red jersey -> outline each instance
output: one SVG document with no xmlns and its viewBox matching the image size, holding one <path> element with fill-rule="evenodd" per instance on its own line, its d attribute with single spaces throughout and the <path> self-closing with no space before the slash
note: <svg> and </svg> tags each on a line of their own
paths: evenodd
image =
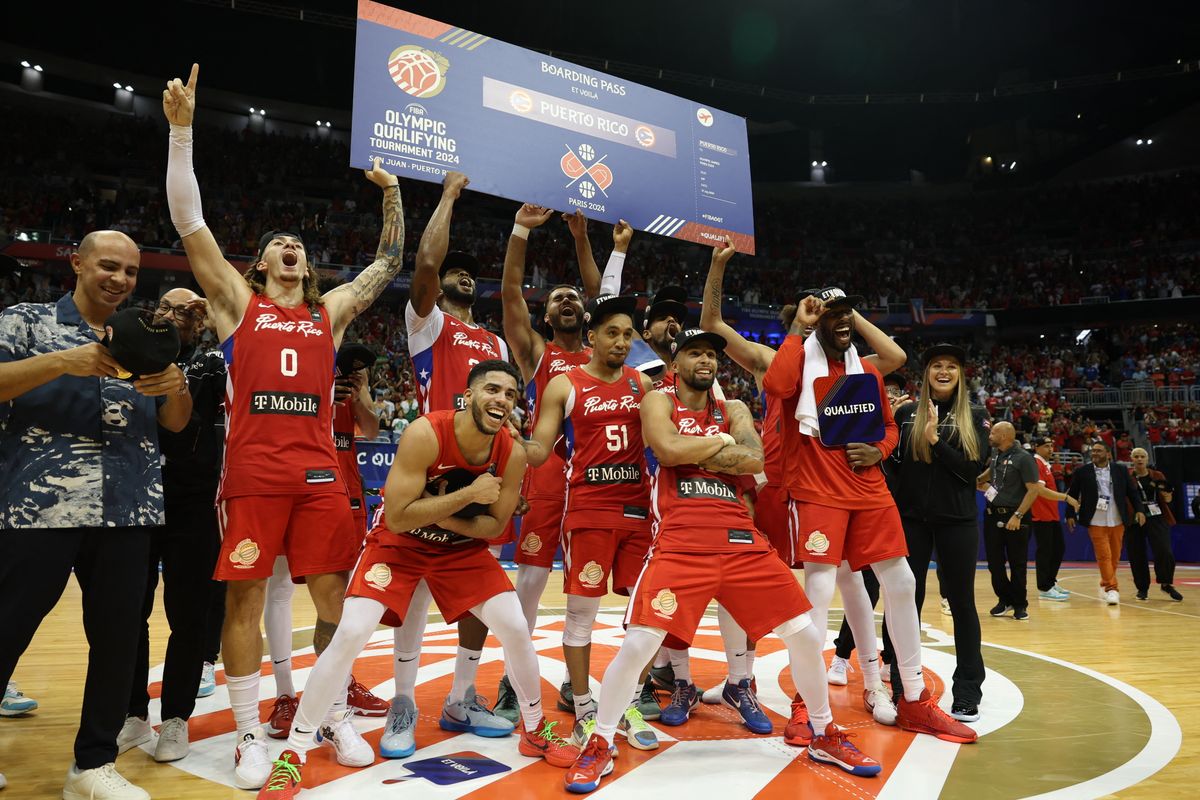
<svg viewBox="0 0 1200 800">
<path fill-rule="evenodd" d="M 655 528 L 654 548 L 666 552 L 696 552 L 701 554 L 767 551 L 770 547 L 765 537 L 758 532 L 742 500 L 743 486 L 742 476 L 711 472 L 694 464 L 667 466 L 659 464 L 652 451 L 647 450 Z M 669 396 L 672 401 L 672 420 L 680 434 L 687 436 L 714 436 L 730 429 L 725 403 L 712 398 L 704 411 L 689 410 L 673 396 Z"/>
<path fill-rule="evenodd" d="M 352 404 L 353 397 L 342 403 L 335 403 L 333 407 L 333 429 L 335 448 L 339 466 L 348 494 L 352 501 L 358 500 L 359 504 L 355 511 L 359 513 L 365 513 L 365 506 L 363 502 L 363 485 L 357 459 L 357 452 L 355 442 L 355 420 Z"/>
<path fill-rule="evenodd" d="M 465 407 L 463 396 L 470 370 L 475 364 L 488 359 L 508 360 L 508 347 L 499 337 L 481 327 L 465 323 L 445 313 L 436 305 L 427 317 L 418 317 L 410 301 L 404 310 L 409 349 L 416 379 L 418 399 L 423 413 L 441 410 L 460 410 Z"/>
<path fill-rule="evenodd" d="M 538 414 L 538 402 L 551 378 L 561 373 L 568 372 L 588 362 L 591 356 L 591 348 L 586 347 L 578 352 L 567 351 L 548 340 L 532 378 L 526 386 L 527 407 L 529 412 L 529 429 L 533 430 Z M 542 466 L 530 469 L 524 494 L 527 500 L 550 497 L 561 499 L 565 491 L 564 461 L 554 452 Z"/>
<path fill-rule="evenodd" d="M 617 381 L 606 383 L 579 369 L 566 373 L 573 387 L 565 408 L 563 428 L 567 451 L 567 499 L 563 530 L 578 528 L 634 530 L 649 530 L 649 488 L 646 478 L 646 457 L 641 432 L 640 405 L 643 395 L 640 372 L 626 365 Z"/>
<path fill-rule="evenodd" d="M 879 370 L 869 362 L 863 360 L 864 373 L 874 375 L 879 387 L 880 402 L 885 424 L 885 440 L 874 443 L 883 453 L 881 461 L 867 468 L 852 469 L 847 461 L 844 447 L 825 447 L 818 437 L 801 434 L 795 413 L 800 394 L 804 360 L 804 339 L 796 335 L 788 335 L 763 379 L 763 389 L 779 400 L 779 443 L 782 453 L 782 484 L 794 500 L 845 509 L 881 508 L 896 505 L 887 487 L 880 465 L 890 454 L 898 442 L 898 432 Z M 829 377 L 846 375 L 844 362 L 834 359 L 829 361 Z"/>
<path fill-rule="evenodd" d="M 503 476 L 514 444 L 512 437 L 503 432 L 493 438 L 492 450 L 486 462 L 479 465 L 470 464 L 460 450 L 454 430 L 454 417 L 456 412 L 452 410 L 440 410 L 423 415 L 433 429 L 439 443 L 438 459 L 426 471 L 426 484 L 452 471 L 465 470 L 475 476 L 489 471 L 498 477 Z M 379 504 L 373 522 L 373 527 L 369 535 L 375 537 L 381 546 L 411 547 L 413 543 L 410 537 L 435 548 L 449 548 L 488 547 L 492 541 L 467 537 L 443 529 L 436 525 L 405 532 L 395 532 L 386 527 L 383 504 Z"/>
<path fill-rule="evenodd" d="M 335 351 L 334 338 L 325 308 L 310 309 L 305 304 L 292 309 L 279 306 L 265 296 L 254 293 L 236 330 L 221 345 L 227 367 L 225 455 L 218 498 L 257 494 L 295 494 L 321 492 L 345 492 L 332 435 L 332 406 Z"/>
<path fill-rule="evenodd" d="M 674 395 L 676 392 L 676 386 L 677 374 L 665 367 L 660 373 L 658 378 L 652 380 L 652 388 L 669 395 Z"/>
<path fill-rule="evenodd" d="M 1058 502 L 1038 496 L 1032 507 L 1032 520 L 1040 522 L 1056 522 L 1060 520 Z M 1037 466 L 1039 482 L 1053 491 L 1057 491 L 1057 483 L 1050 464 L 1039 455 L 1035 453 L 1034 458 Z"/>
<path fill-rule="evenodd" d="M 780 410 L 783 403 L 769 394 L 765 390 L 761 394 L 764 412 L 761 440 L 762 439 L 764 455 L 764 472 L 768 485 L 780 485 L 783 477 L 783 457 L 781 441 L 782 434 L 781 429 L 782 423 Z"/>
</svg>

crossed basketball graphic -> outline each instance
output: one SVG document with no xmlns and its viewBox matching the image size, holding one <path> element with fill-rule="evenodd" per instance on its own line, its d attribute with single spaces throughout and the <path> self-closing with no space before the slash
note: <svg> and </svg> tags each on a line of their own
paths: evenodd
<svg viewBox="0 0 1200 800">
<path fill-rule="evenodd" d="M 614 179 L 611 169 L 603 162 L 607 155 L 600 156 L 594 163 L 585 165 L 584 160 L 565 144 L 566 151 L 560 160 L 560 167 L 565 175 L 572 180 L 564 188 L 569 188 L 582 178 L 588 176 L 601 193 L 607 197 L 606 189 L 610 187 Z M 581 144 L 580 151 L 584 158 L 589 161 L 594 156 L 594 152 L 590 146 Z"/>
</svg>

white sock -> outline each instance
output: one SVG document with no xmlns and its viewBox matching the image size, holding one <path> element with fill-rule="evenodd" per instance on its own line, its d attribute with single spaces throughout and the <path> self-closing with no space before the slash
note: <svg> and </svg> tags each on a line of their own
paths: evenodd
<svg viewBox="0 0 1200 800">
<path fill-rule="evenodd" d="M 788 650 L 790 668 L 794 684 L 806 705 L 813 728 L 817 735 L 822 735 L 827 725 L 833 721 L 828 694 L 828 686 L 822 653 L 824 638 L 814 624 L 808 624 L 799 630 L 794 630 L 799 620 L 794 620 L 776 629 Z"/>
<path fill-rule="evenodd" d="M 541 683 L 537 655 L 527 631 L 520 603 L 513 593 L 503 592 L 473 608 L 472 613 L 484 623 L 500 642 L 503 649 L 507 674 L 520 706 L 523 726 L 528 731 L 535 731 L 544 716 L 541 701 Z"/>
<path fill-rule="evenodd" d="M 754 680 L 754 664 L 756 653 L 754 649 L 747 649 L 745 657 L 745 662 L 746 676 L 752 680 Z"/>
<path fill-rule="evenodd" d="M 746 666 L 747 646 L 747 638 L 745 632 L 727 610 L 718 603 L 717 610 L 718 622 L 727 660 L 728 669 L 727 678 L 728 683 L 736 684 L 749 676 Z"/>
<path fill-rule="evenodd" d="M 910 702 L 918 701 L 924 689 L 920 648 L 920 628 L 915 603 L 915 579 L 906 559 L 897 557 L 871 566 L 880 581 L 881 591 L 884 595 L 887 621 L 894 654 L 904 689 L 904 699 Z"/>
<path fill-rule="evenodd" d="M 686 681 L 691 684 L 690 663 L 690 658 L 688 650 L 684 649 L 667 649 L 670 656 L 670 661 L 676 681 Z"/>
<path fill-rule="evenodd" d="M 529 565 L 519 564 L 517 568 L 516 593 L 528 626 L 528 630 L 531 636 L 535 628 L 540 599 L 547 585 L 550 568 Z"/>
<path fill-rule="evenodd" d="M 259 710 L 259 687 L 261 672 L 257 671 L 247 676 L 231 676 L 226 673 L 226 684 L 239 741 L 245 734 L 252 732 L 261 725 Z"/>
<path fill-rule="evenodd" d="M 596 702 L 590 691 L 580 695 L 575 693 L 573 696 L 575 715 L 576 719 L 582 719 L 590 713 L 595 712 L 597 707 Z"/>
<path fill-rule="evenodd" d="M 645 626 L 633 625 L 627 629 L 620 650 L 610 663 L 603 677 L 603 687 L 596 717 L 597 723 L 596 732 L 611 746 L 618 725 L 629 704 L 626 699 L 637 686 L 641 671 L 665 638 L 665 631 Z"/>
<path fill-rule="evenodd" d="M 474 685 L 482 652 L 481 650 L 469 650 L 459 645 L 456 655 L 454 675 L 452 686 L 445 701 L 447 705 L 463 701 Z"/>
<path fill-rule="evenodd" d="M 276 696 L 296 696 L 292 675 L 292 599 L 295 586 L 291 580 L 286 558 L 281 555 L 275 559 L 273 574 L 268 580 L 266 602 L 264 608 L 264 623 L 276 689 Z"/>
<path fill-rule="evenodd" d="M 846 620 L 854 637 L 856 650 L 865 688 L 878 688 L 882 686 L 878 656 L 878 645 L 874 622 L 874 612 L 860 572 L 852 571 L 848 563 L 843 561 L 837 570 L 837 587 L 841 594 Z"/>
<path fill-rule="evenodd" d="M 420 665 L 420 652 L 428 616 L 428 611 L 432 598 L 425 581 L 421 580 L 416 587 L 404 616 L 404 625 L 393 629 L 394 643 L 394 694 L 414 698 L 417 676 Z"/>
</svg>

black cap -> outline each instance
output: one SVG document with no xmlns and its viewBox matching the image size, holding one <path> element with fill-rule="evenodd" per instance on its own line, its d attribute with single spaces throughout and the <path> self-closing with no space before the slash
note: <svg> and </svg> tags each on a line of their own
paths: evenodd
<svg viewBox="0 0 1200 800">
<path fill-rule="evenodd" d="M 862 304 L 864 300 L 863 296 L 859 295 L 848 295 L 841 289 L 837 287 L 825 287 L 816 291 L 815 294 L 824 304 L 826 309 L 831 309 L 841 306 L 848 305 L 852 308 L 856 308 Z"/>
<path fill-rule="evenodd" d="M 462 269 L 468 272 L 472 278 L 478 275 L 481 266 L 479 261 L 475 256 L 463 251 L 452 251 L 447 253 L 439 269 L 439 278 L 444 276 L 450 269 Z"/>
<path fill-rule="evenodd" d="M 615 314 L 626 314 L 632 318 L 636 310 L 637 298 L 632 296 L 623 296 L 611 294 L 604 294 L 587 301 L 583 317 L 585 325 L 590 329 L 596 327 L 607 318 Z"/>
<path fill-rule="evenodd" d="M 160 372 L 174 362 L 180 350 L 180 341 L 177 327 L 163 319 L 155 323 L 152 316 L 136 308 L 129 308 L 118 312 L 107 320 L 106 326 L 112 328 L 112 333 L 104 341 L 114 359 L 135 378 Z"/>
<path fill-rule="evenodd" d="M 1047 436 L 1034 436 L 1031 442 L 1034 448 L 1047 444 L 1053 445 L 1054 442 L 1052 438 Z"/>
<path fill-rule="evenodd" d="M 350 343 L 344 343 L 337 353 L 335 362 L 338 374 L 345 376 L 364 368 L 372 367 L 376 361 L 376 354 L 372 349 L 360 343 L 354 342 Z"/>
<path fill-rule="evenodd" d="M 661 288 L 655 294 L 653 300 L 645 312 L 644 327 L 648 328 L 654 320 L 669 314 L 675 316 L 681 326 L 686 324 L 689 311 L 686 302 L 688 296 L 685 288 L 675 285 L 669 285 Z"/>
<path fill-rule="evenodd" d="M 723 352 L 726 346 L 725 338 L 716 333 L 696 328 L 680 330 L 671 345 L 671 351 L 672 359 L 691 342 L 698 340 L 704 341 L 712 345 L 718 353 Z"/>
<path fill-rule="evenodd" d="M 285 236 L 297 239 L 303 245 L 303 239 L 298 234 L 288 231 L 279 230 L 277 231 L 270 231 L 260 236 L 257 261 L 262 261 L 266 248 L 274 238 L 281 236 Z"/>
<path fill-rule="evenodd" d="M 908 377 L 901 371 L 896 371 L 884 376 L 883 381 L 885 387 L 888 385 L 895 385 L 902 389 L 906 388 L 908 383 Z"/>
<path fill-rule="evenodd" d="M 812 296 L 817 297 L 822 289 L 815 287 L 801 289 L 799 292 L 796 301 L 798 303 L 802 302 L 805 298 Z"/>
<path fill-rule="evenodd" d="M 435 478 L 427 483 L 426 490 L 430 495 L 438 495 L 441 491 L 441 483 L 445 483 L 445 495 L 469 486 L 476 479 L 477 474 L 459 466 Z M 451 515 L 457 518 L 469 519 L 488 513 L 489 505 L 482 503 L 470 503 Z M 494 473 L 494 467 L 488 471 Z"/>
<path fill-rule="evenodd" d="M 957 359 L 961 365 L 965 365 L 967 361 L 967 357 L 966 350 L 960 346 L 945 342 L 938 343 L 926 349 L 921 355 L 922 365 L 927 366 L 935 358 L 941 356 L 950 356 Z"/>
</svg>

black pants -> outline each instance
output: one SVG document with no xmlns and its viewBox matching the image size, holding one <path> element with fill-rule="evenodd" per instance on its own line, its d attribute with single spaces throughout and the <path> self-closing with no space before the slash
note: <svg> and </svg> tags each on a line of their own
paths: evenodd
<svg viewBox="0 0 1200 800">
<path fill-rule="evenodd" d="M 998 513 L 989 507 L 984 518 L 984 541 L 993 590 L 1000 602 L 1016 609 L 1024 609 L 1028 607 L 1027 586 L 1027 554 L 1030 535 L 1030 524 L 1023 518 L 1019 530 L 1011 531 L 1004 527 L 1016 509 L 1004 509 Z"/>
<path fill-rule="evenodd" d="M 210 597 L 210 603 L 207 617 L 203 661 L 214 664 L 218 662 L 221 646 L 221 634 L 225 612 L 226 583 L 222 581 L 212 581 Z"/>
<path fill-rule="evenodd" d="M 80 725 L 74 745 L 75 762 L 80 770 L 93 769 L 114 761 L 117 755 L 116 738 L 124 723 L 127 701 L 132 682 L 140 616 L 146 577 L 145 567 L 152 528 L 16 529 L 0 530 L 0 686 L 6 684 L 44 617 L 55 607 L 74 569 L 82 591 L 83 628 L 89 645 L 87 673 L 80 712 Z"/>
<path fill-rule="evenodd" d="M 1124 542 L 1135 585 L 1139 592 L 1147 592 L 1150 585 L 1150 577 L 1146 547 L 1148 539 L 1154 560 L 1155 583 L 1166 585 L 1174 584 L 1175 560 L 1171 549 L 1170 527 L 1161 515 L 1146 518 L 1146 524 L 1141 526 L 1129 525 L 1125 527 Z"/>
<path fill-rule="evenodd" d="M 206 502 L 172 501 L 168 495 L 166 510 L 168 525 L 152 533 L 134 678 L 129 696 L 128 715 L 147 717 L 149 698 L 147 691 L 149 659 L 149 638 L 148 621 L 153 608 L 161 560 L 164 589 L 164 607 L 171 632 L 167 644 L 162 681 L 161 716 L 163 720 L 174 718 L 189 719 L 193 712 L 208 640 L 208 620 L 213 582 L 212 577 L 220 543 L 215 509 L 211 499 Z"/>
<path fill-rule="evenodd" d="M 1048 591 L 1055 585 L 1065 552 L 1065 541 L 1061 520 L 1053 521 L 1032 521 L 1032 531 L 1036 541 L 1036 552 L 1035 556 L 1037 589 L 1043 592 Z"/>
<path fill-rule="evenodd" d="M 847 621 L 844 616 L 838 637 L 834 640 L 836 656 L 847 659 L 851 656 L 856 646 L 853 634 Z M 860 571 L 873 609 L 877 605 L 880 593 L 880 584 L 873 571 L 868 567 Z M 892 663 L 893 659 L 890 641 L 887 637 L 886 626 L 884 626 L 883 633 L 884 638 L 883 643 L 882 660 L 884 664 Z"/>
</svg>

